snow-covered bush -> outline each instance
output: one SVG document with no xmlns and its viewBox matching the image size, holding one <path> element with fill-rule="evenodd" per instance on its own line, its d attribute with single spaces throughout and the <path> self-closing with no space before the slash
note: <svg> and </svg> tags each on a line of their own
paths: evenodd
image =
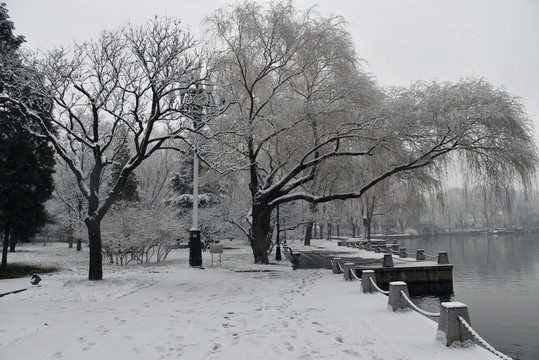
<svg viewBox="0 0 539 360">
<path fill-rule="evenodd" d="M 109 217 L 104 219 L 102 226 L 102 243 L 103 255 L 113 263 L 122 265 L 134 261 L 141 263 L 147 263 L 155 256 L 157 262 L 165 260 L 167 256 L 176 243 L 175 238 L 188 226 L 185 219 L 177 218 L 174 212 L 167 209 L 149 208 L 137 203 L 130 203 L 124 202 L 115 206 Z"/>
</svg>

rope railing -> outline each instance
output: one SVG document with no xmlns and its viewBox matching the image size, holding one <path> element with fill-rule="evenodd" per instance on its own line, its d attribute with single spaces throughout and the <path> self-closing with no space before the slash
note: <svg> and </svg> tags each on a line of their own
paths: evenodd
<svg viewBox="0 0 539 360">
<path fill-rule="evenodd" d="M 337 262 L 338 267 L 342 274 L 344 271 L 343 267 L 342 267 L 340 262 Z"/>
<path fill-rule="evenodd" d="M 409 259 L 401 258 L 394 258 L 395 261 L 405 262 L 408 263 L 426 261 L 424 260 Z"/>
<path fill-rule="evenodd" d="M 414 263 L 427 261 L 426 259 L 424 260 L 409 259 L 399 258 L 394 258 L 395 261 L 398 261 L 408 263 Z"/>
<path fill-rule="evenodd" d="M 377 263 L 381 263 L 383 262 L 383 258 L 378 259 L 372 260 L 368 262 L 363 262 L 359 263 L 360 266 L 372 264 Z"/>
<path fill-rule="evenodd" d="M 458 319 L 461 323 L 472 335 L 480 344 L 481 345 L 489 351 L 500 358 L 506 360 L 513 360 L 513 359 L 502 353 L 496 350 L 482 338 L 479 335 L 460 315 Z"/>
<path fill-rule="evenodd" d="M 438 256 L 433 257 L 435 258 L 425 258 L 424 260 L 420 260 L 412 259 L 407 260 L 404 258 L 394 258 L 395 261 L 408 262 L 408 263 L 415 262 L 420 262 L 431 261 L 438 258 Z"/>
<path fill-rule="evenodd" d="M 428 312 L 420 308 L 413 303 L 408 297 L 405 292 L 401 290 L 400 292 L 403 297 L 415 311 L 425 316 L 430 317 L 439 317 L 442 315 L 439 313 L 434 313 Z"/>
<path fill-rule="evenodd" d="M 361 281 L 361 278 L 358 277 L 355 270 L 354 269 L 350 269 L 350 273 L 351 273 L 353 278 L 356 280 Z"/>
<path fill-rule="evenodd" d="M 371 283 L 377 291 L 385 295 L 389 295 L 389 291 L 385 291 L 378 287 L 376 283 L 374 282 L 372 278 L 369 279 Z"/>
</svg>

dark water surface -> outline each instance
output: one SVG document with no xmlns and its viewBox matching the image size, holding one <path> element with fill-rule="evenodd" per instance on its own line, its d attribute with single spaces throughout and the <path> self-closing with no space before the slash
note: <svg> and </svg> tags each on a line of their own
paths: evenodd
<svg viewBox="0 0 539 360">
<path fill-rule="evenodd" d="M 454 294 L 450 300 L 467 304 L 472 326 L 484 339 L 498 350 L 514 359 L 527 360 L 539 360 L 539 234 L 528 235 L 449 236 L 441 236 L 399 240 L 399 245 L 407 247 L 407 251 L 414 252 L 418 249 L 424 249 L 426 254 L 436 254 L 440 251 L 448 251 L 450 263 L 454 264 L 453 275 Z M 428 311 L 439 311 L 439 301 L 449 301 L 447 298 L 424 297 L 413 300 L 422 308 Z"/>
</svg>

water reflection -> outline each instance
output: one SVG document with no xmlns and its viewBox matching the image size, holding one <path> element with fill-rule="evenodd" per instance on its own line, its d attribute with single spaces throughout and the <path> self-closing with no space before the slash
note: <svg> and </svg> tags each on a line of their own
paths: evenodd
<svg viewBox="0 0 539 360">
<path fill-rule="evenodd" d="M 454 294 L 450 300 L 464 302 L 468 307 L 473 328 L 492 345 L 513 358 L 526 360 L 539 359 L 539 312 L 537 308 L 539 297 L 539 242 L 537 235 L 489 235 L 487 236 L 444 236 L 399 240 L 400 245 L 405 246 L 411 253 L 417 249 L 425 249 L 425 253 L 436 254 L 440 251 L 447 251 L 450 261 L 453 265 L 453 282 Z M 439 301 L 448 301 L 447 297 L 424 297 L 413 299 L 424 309 L 431 312 L 439 311 Z"/>
</svg>

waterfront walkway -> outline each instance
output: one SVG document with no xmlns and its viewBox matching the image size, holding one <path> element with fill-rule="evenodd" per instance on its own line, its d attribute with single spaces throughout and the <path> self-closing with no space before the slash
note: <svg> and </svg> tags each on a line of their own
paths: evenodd
<svg viewBox="0 0 539 360">
<path fill-rule="evenodd" d="M 42 286 L 0 298 L 0 359 L 7 359 L 205 359 L 323 359 L 478 360 L 497 359 L 481 347 L 451 349 L 436 341 L 437 323 L 415 312 L 395 313 L 387 309 L 387 297 L 378 293 L 364 294 L 358 282 L 349 282 L 325 269 L 311 269 L 292 271 L 287 263 L 252 268 L 251 249 L 237 247 L 224 251 L 223 266 L 201 270 L 187 268 L 186 250 L 179 250 L 171 256 L 181 256 L 178 261 L 171 259 L 168 263 L 121 267 L 106 265 L 104 281 L 88 282 L 81 267 L 75 266 L 55 274 L 43 276 Z M 65 261 L 72 255 L 84 261 L 87 256 L 62 248 L 47 248 L 51 258 L 40 258 L 35 254 L 27 254 L 47 264 L 50 260 Z M 19 279 L 3 283 L 7 287 L 17 288 Z M 210 264 L 210 255 L 206 251 L 203 255 L 204 264 Z"/>
</svg>

